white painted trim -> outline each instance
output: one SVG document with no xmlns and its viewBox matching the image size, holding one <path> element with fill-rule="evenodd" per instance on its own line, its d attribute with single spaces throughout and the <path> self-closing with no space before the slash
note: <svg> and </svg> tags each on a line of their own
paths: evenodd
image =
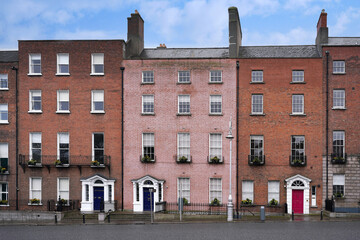
<svg viewBox="0 0 360 240">
<path fill-rule="evenodd" d="M 311 179 L 305 177 L 299 174 L 296 175 L 287 179 L 285 179 L 286 184 L 287 200 L 288 209 L 288 213 L 292 213 L 292 190 L 304 190 L 303 195 L 303 214 L 309 214 L 310 204 L 311 199 L 310 198 L 310 185 Z M 292 186 L 292 183 L 298 180 L 304 183 L 304 186 Z"/>
<path fill-rule="evenodd" d="M 157 202 L 160 202 L 159 197 L 158 190 L 159 192 L 159 184 L 161 184 L 161 188 L 163 199 L 164 197 L 164 192 L 163 194 L 164 186 L 164 181 L 162 180 L 158 180 L 148 175 L 136 180 L 132 180 L 133 186 L 133 211 L 136 212 L 143 212 L 143 189 L 146 188 L 152 188 L 156 190 L 154 194 L 154 204 L 153 209 L 155 212 L 155 207 Z M 139 185 L 139 201 L 136 201 L 136 183 L 140 184 Z M 145 185 L 144 182 L 146 181 L 149 180 L 153 182 L 153 185 Z"/>
</svg>

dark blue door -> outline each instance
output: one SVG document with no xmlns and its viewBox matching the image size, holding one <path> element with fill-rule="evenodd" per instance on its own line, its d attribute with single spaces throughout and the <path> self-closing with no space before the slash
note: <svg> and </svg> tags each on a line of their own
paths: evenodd
<svg viewBox="0 0 360 240">
<path fill-rule="evenodd" d="M 154 201 L 154 196 L 153 192 L 150 192 L 149 189 L 151 188 L 143 188 L 143 211 L 151 211 L 151 205 Z M 152 199 L 152 203 L 151 201 Z"/>
<path fill-rule="evenodd" d="M 94 210 L 103 210 L 104 193 L 104 187 L 94 187 Z"/>
</svg>

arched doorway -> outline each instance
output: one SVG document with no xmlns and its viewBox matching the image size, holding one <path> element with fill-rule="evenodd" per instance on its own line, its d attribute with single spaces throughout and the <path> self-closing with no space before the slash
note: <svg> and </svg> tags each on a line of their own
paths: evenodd
<svg viewBox="0 0 360 240">
<path fill-rule="evenodd" d="M 285 180 L 286 184 L 287 192 L 287 199 L 288 213 L 292 213 L 293 210 L 295 214 L 309 214 L 309 203 L 310 199 L 309 197 L 310 189 L 310 185 L 311 179 L 310 179 L 298 174 Z"/>
</svg>

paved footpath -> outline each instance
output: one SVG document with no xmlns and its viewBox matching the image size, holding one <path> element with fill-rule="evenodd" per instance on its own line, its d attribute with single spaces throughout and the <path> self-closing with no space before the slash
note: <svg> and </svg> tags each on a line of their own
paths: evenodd
<svg viewBox="0 0 360 240">
<path fill-rule="evenodd" d="M 36 240 L 49 239 L 54 240 L 75 239 L 90 239 L 88 240 L 111 239 L 131 240 L 138 239 L 154 240 L 169 239 L 194 239 L 198 240 L 205 239 L 240 239 L 253 240 L 251 239 L 282 240 L 288 239 L 295 240 L 305 239 L 326 240 L 335 240 L 360 239 L 360 221 L 345 221 L 335 222 L 325 221 L 321 222 L 297 221 L 292 222 L 284 221 L 262 223 L 258 222 L 208 223 L 192 223 L 180 224 L 176 223 L 168 224 L 141 224 L 119 225 L 106 224 L 78 225 L 58 225 L 44 226 L 16 225 L 0 226 L 0 233 L 1 239 L 32 240 Z"/>
</svg>

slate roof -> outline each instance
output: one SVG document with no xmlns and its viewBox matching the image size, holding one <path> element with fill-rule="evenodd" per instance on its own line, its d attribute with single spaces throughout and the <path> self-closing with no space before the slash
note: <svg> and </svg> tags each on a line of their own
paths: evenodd
<svg viewBox="0 0 360 240">
<path fill-rule="evenodd" d="M 239 49 L 239 58 L 320 58 L 320 56 L 315 45 L 301 45 L 299 46 L 241 46 Z"/>
<path fill-rule="evenodd" d="M 228 48 L 157 48 L 155 49 L 144 49 L 140 56 L 141 59 L 179 59 L 200 58 L 228 58 L 229 52 Z"/>
<path fill-rule="evenodd" d="M 328 44 L 324 44 L 324 45 L 331 46 L 354 46 L 359 45 L 360 47 L 360 37 L 329 37 L 328 40 Z"/>
<path fill-rule="evenodd" d="M 12 51 L 0 51 L 0 62 L 18 62 L 18 51 L 14 51 L 16 50 Z"/>
</svg>

